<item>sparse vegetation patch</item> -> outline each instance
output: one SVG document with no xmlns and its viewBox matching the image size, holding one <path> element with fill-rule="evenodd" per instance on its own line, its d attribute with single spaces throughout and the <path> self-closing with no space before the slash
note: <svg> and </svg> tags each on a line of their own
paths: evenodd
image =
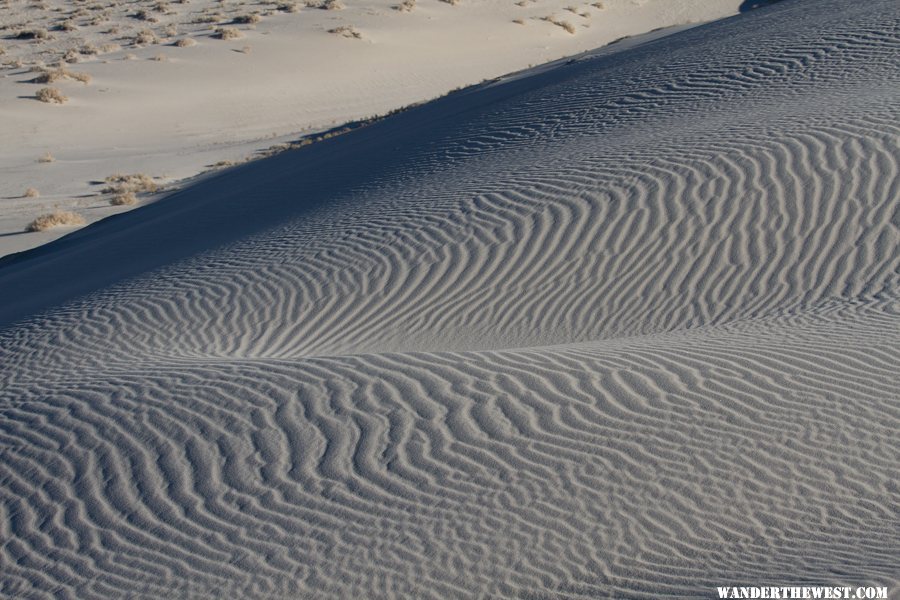
<svg viewBox="0 0 900 600">
<path fill-rule="evenodd" d="M 31 232 L 38 232 L 59 227 L 68 227 L 84 225 L 85 221 L 82 216 L 70 211 L 57 210 L 52 213 L 45 214 L 38 217 L 26 227 L 26 231 Z"/>
</svg>

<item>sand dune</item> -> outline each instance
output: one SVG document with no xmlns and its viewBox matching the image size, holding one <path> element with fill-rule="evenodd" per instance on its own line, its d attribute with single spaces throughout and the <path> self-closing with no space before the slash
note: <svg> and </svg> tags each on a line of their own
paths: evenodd
<svg viewBox="0 0 900 600">
<path fill-rule="evenodd" d="M 442 98 L 339 137 L 230 170 L 132 212 L 102 221 L 47 246 L 0 261 L 0 533 L 0 594 L 12 597 L 310 597 L 713 598 L 715 585 L 897 585 L 900 350 L 900 177 L 900 7 L 893 1 L 795 0 L 667 36 L 638 40 Z"/>
</svg>

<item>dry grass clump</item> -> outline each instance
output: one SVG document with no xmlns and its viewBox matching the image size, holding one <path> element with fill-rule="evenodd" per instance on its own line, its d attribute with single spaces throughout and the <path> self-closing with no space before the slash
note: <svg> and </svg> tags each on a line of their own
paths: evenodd
<svg viewBox="0 0 900 600">
<path fill-rule="evenodd" d="M 121 45 L 114 43 L 105 43 L 100 46 L 101 53 L 106 54 L 116 52 L 121 50 Z"/>
<path fill-rule="evenodd" d="M 224 40 L 237 39 L 243 37 L 243 36 L 239 30 L 233 27 L 219 27 L 214 30 L 213 37 Z"/>
<path fill-rule="evenodd" d="M 160 53 L 151 58 L 151 60 L 158 62 L 165 62 L 169 59 L 168 58 L 165 54 Z"/>
<path fill-rule="evenodd" d="M 173 25 L 169 25 L 162 31 L 165 36 L 170 38 L 175 36 L 179 33 L 178 32 L 177 28 Z"/>
<path fill-rule="evenodd" d="M 289 1 L 279 2 L 276 7 L 276 9 L 283 12 L 294 13 L 299 12 L 300 8 L 295 2 Z"/>
<path fill-rule="evenodd" d="M 354 39 L 362 39 L 362 34 L 352 26 L 346 26 L 346 25 L 327 30 L 328 33 L 337 34 L 342 36 L 342 37 Z"/>
<path fill-rule="evenodd" d="M 91 80 L 90 74 L 70 71 L 63 66 L 61 66 L 53 69 L 40 68 L 40 74 L 33 81 L 36 83 L 53 83 L 60 80 L 73 80 L 81 82 L 87 85 Z"/>
<path fill-rule="evenodd" d="M 125 191 L 115 195 L 110 200 L 110 204 L 114 206 L 129 206 L 133 205 L 137 203 L 137 199 L 135 193 L 130 191 Z"/>
<path fill-rule="evenodd" d="M 261 18 L 258 14 L 254 13 L 244 15 L 240 15 L 234 18 L 232 22 L 239 24 L 255 24 L 260 22 Z"/>
<path fill-rule="evenodd" d="M 442 2 L 455 6 L 459 4 L 460 0 L 441 0 Z"/>
<path fill-rule="evenodd" d="M 40 102 L 61 104 L 65 103 L 68 99 L 58 88 L 46 87 L 36 91 L 36 97 Z"/>
<path fill-rule="evenodd" d="M 55 158 L 49 151 L 37 159 L 37 162 L 42 163 L 50 163 L 55 162 Z"/>
<path fill-rule="evenodd" d="M 64 21 L 57 26 L 57 30 L 69 32 L 74 31 L 78 29 L 77 23 L 69 18 L 68 20 Z"/>
<path fill-rule="evenodd" d="M 324 10 L 342 10 L 346 7 L 341 0 L 324 0 L 318 7 Z"/>
<path fill-rule="evenodd" d="M 221 15 L 215 14 L 208 15 L 203 15 L 199 16 L 192 21 L 193 24 L 210 24 L 219 23 L 222 19 Z"/>
<path fill-rule="evenodd" d="M 574 35 L 576 31 L 575 26 L 570 23 L 566 21 L 557 20 L 551 16 L 547 16 L 542 18 L 542 20 L 549 22 L 553 24 L 562 28 L 570 34 Z"/>
<path fill-rule="evenodd" d="M 156 35 L 153 31 L 148 29 L 145 29 L 140 31 L 134 39 L 133 42 L 136 45 L 150 45 L 158 43 L 158 39 Z"/>
<path fill-rule="evenodd" d="M 40 195 L 39 191 L 36 188 L 30 187 L 25 190 L 23 197 L 28 198 L 38 198 Z"/>
<path fill-rule="evenodd" d="M 158 18 L 149 11 L 145 9 L 141 9 L 132 16 L 136 19 L 144 21 L 153 23 L 158 22 Z"/>
<path fill-rule="evenodd" d="M 526 24 L 524 20 L 520 18 L 517 18 L 512 21 L 513 23 L 521 25 L 525 25 Z"/>
<path fill-rule="evenodd" d="M 51 38 L 49 32 L 43 28 L 38 28 L 34 29 L 30 29 L 20 31 L 15 35 L 15 39 L 24 40 L 46 40 Z"/>
<path fill-rule="evenodd" d="M 174 46 L 182 48 L 189 47 L 196 45 L 195 39 L 187 38 L 182 38 L 175 42 Z"/>
<path fill-rule="evenodd" d="M 403 0 L 402 4 L 394 5 L 392 9 L 402 12 L 410 12 L 414 10 L 416 2 L 416 0 Z"/>
<path fill-rule="evenodd" d="M 52 213 L 45 214 L 38 217 L 26 227 L 26 231 L 31 232 L 39 232 L 58 227 L 67 227 L 84 225 L 85 221 L 83 217 L 75 213 L 68 211 L 57 210 Z"/>
<path fill-rule="evenodd" d="M 103 189 L 103 193 L 107 193 L 120 194 L 128 192 L 136 193 L 145 192 L 156 192 L 159 186 L 154 182 L 152 178 L 144 174 L 116 174 L 108 177 L 104 180 L 110 185 Z"/>
<path fill-rule="evenodd" d="M 601 10 L 605 8 L 605 7 L 602 1 L 598 1 L 591 4 L 594 8 L 599 9 Z"/>
</svg>

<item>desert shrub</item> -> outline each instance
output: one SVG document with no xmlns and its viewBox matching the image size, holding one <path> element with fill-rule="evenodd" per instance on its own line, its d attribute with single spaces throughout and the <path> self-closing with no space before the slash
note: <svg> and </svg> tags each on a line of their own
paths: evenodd
<svg viewBox="0 0 900 600">
<path fill-rule="evenodd" d="M 36 188 L 30 187 L 25 190 L 23 197 L 30 198 L 36 198 L 40 196 L 39 192 Z"/>
<path fill-rule="evenodd" d="M 141 192 L 156 192 L 159 186 L 154 182 L 152 178 L 144 174 L 116 174 L 108 177 L 105 180 L 108 186 L 102 190 L 105 193 L 111 193 L 118 194 L 128 192 L 138 193 Z"/>
<path fill-rule="evenodd" d="M 55 162 L 55 158 L 49 151 L 37 159 L 37 162 L 42 163 L 50 163 Z"/>
<path fill-rule="evenodd" d="M 249 14 L 236 16 L 233 20 L 234 23 L 243 24 L 253 24 L 258 23 L 261 19 L 259 15 L 254 13 Z"/>
<path fill-rule="evenodd" d="M 113 196 L 110 201 L 110 204 L 116 206 L 128 206 L 133 205 L 137 203 L 137 199 L 134 192 L 128 191 L 124 191 Z"/>
<path fill-rule="evenodd" d="M 182 38 L 175 42 L 175 46 L 182 48 L 194 46 L 196 43 L 194 39 L 188 38 Z"/>
<path fill-rule="evenodd" d="M 70 71 L 64 67 L 58 67 L 54 69 L 41 68 L 41 72 L 33 81 L 36 83 L 53 83 L 57 81 L 66 79 L 78 81 L 87 84 L 91 81 L 91 75 L 84 73 Z"/>
<path fill-rule="evenodd" d="M 547 16 L 542 18 L 542 20 L 549 22 L 553 24 L 562 28 L 570 34 L 575 34 L 576 30 L 574 26 L 570 23 L 565 21 L 557 20 L 551 16 Z"/>
<path fill-rule="evenodd" d="M 241 38 L 242 36 L 241 32 L 237 29 L 233 27 L 219 27 L 214 30 L 213 36 L 219 39 L 226 40 Z"/>
<path fill-rule="evenodd" d="M 146 9 L 141 9 L 132 16 L 137 19 L 148 22 L 157 22 L 158 20 L 156 16 Z"/>
<path fill-rule="evenodd" d="M 21 40 L 43 40 L 50 39 L 51 36 L 47 30 L 43 28 L 38 28 L 34 29 L 31 29 L 19 31 L 14 38 Z"/>
<path fill-rule="evenodd" d="M 139 32 L 133 41 L 135 45 L 149 45 L 158 43 L 158 39 L 156 35 L 153 31 L 148 29 L 144 29 Z"/>
<path fill-rule="evenodd" d="M 327 30 L 328 33 L 337 34 L 347 38 L 362 39 L 362 34 L 352 26 L 342 26 Z"/>
<path fill-rule="evenodd" d="M 38 217 L 26 227 L 26 231 L 33 232 L 39 232 L 58 227 L 66 227 L 84 225 L 85 221 L 83 217 L 75 213 L 68 211 L 57 210 L 52 213 L 45 214 Z"/>
<path fill-rule="evenodd" d="M 36 91 L 36 98 L 42 102 L 49 103 L 54 103 L 61 104 L 65 103 L 68 99 L 58 88 L 46 87 Z"/>
<path fill-rule="evenodd" d="M 401 3 L 393 6 L 394 9 L 403 12 L 411 12 L 415 8 L 416 0 L 405 0 Z"/>
</svg>

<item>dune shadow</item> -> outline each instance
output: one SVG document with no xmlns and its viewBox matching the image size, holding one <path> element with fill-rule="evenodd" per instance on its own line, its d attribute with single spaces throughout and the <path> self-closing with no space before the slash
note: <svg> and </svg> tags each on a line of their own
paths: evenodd
<svg viewBox="0 0 900 600">
<path fill-rule="evenodd" d="M 782 0 L 744 0 L 739 8 L 739 12 L 743 13 L 748 11 L 766 6 L 777 3 Z"/>
</svg>

